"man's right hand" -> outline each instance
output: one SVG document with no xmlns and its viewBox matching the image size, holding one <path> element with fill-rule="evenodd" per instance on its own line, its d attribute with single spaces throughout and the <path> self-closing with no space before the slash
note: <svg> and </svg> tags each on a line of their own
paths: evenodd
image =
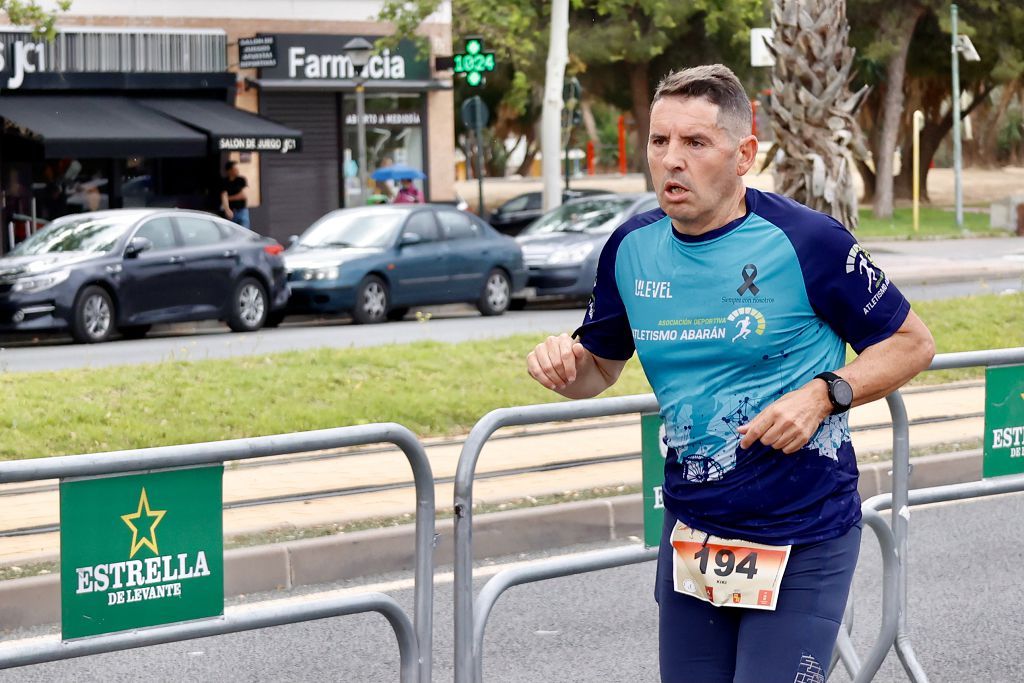
<svg viewBox="0 0 1024 683">
<path fill-rule="evenodd" d="M 581 364 L 592 362 L 590 354 L 582 345 L 564 333 L 556 337 L 551 335 L 543 342 L 537 345 L 527 356 L 527 369 L 531 376 L 538 382 L 550 390 L 560 391 L 576 381 Z"/>
<path fill-rule="evenodd" d="M 225 217 L 229 220 L 232 220 L 234 216 L 234 212 L 229 208 L 226 207 L 223 209 Z"/>
</svg>

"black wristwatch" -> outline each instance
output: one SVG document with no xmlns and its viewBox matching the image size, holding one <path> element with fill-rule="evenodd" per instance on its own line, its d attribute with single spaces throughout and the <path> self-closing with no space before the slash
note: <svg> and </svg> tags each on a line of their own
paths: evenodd
<svg viewBox="0 0 1024 683">
<path fill-rule="evenodd" d="M 820 379 L 824 380 L 827 386 L 829 399 L 833 407 L 831 414 L 836 415 L 842 414 L 851 408 L 853 400 L 853 391 L 851 385 L 843 378 L 832 372 L 823 372 L 817 375 L 813 379 Z"/>
</svg>

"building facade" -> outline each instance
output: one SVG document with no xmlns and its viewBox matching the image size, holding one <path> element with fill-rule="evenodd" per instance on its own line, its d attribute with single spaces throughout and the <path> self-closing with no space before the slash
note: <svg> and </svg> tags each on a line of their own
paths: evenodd
<svg viewBox="0 0 1024 683">
<path fill-rule="evenodd" d="M 226 160 L 236 161 L 249 184 L 248 197 L 254 229 L 283 241 L 329 211 L 359 202 L 355 74 L 342 48 L 354 36 L 373 41 L 391 34 L 392 27 L 375 20 L 382 3 L 362 0 L 224 0 L 214 3 L 191 0 L 75 0 L 70 11 L 60 16 L 58 40 L 49 45 L 27 44 L 28 34 L 12 29 L 0 50 L 7 70 L 0 69 L 0 117 L 5 121 L 0 160 L 28 157 L 14 173 L 0 168 L 5 200 L 5 226 L 13 214 L 28 215 L 33 194 L 38 218 L 84 208 L 158 202 L 216 210 L 220 170 Z M 450 73 L 435 72 L 434 56 L 451 54 L 450 5 L 446 4 L 420 28 L 430 48 L 427 57 L 407 38 L 373 56 L 364 73 L 367 171 L 395 162 L 424 170 L 423 190 L 429 201 L 454 201 L 454 107 Z M 101 135 L 87 151 L 57 146 L 59 128 L 66 119 L 90 119 L 97 124 L 136 105 L 173 118 L 188 132 L 206 134 L 200 139 L 170 141 L 159 148 L 115 144 Z M 84 114 L 79 107 L 60 114 L 48 138 L 3 113 L 5 102 L 54 95 L 108 98 Z M 54 179 L 70 187 L 72 171 L 79 204 L 45 206 L 39 190 L 53 192 Z M 194 100 L 227 103 L 243 116 L 225 127 L 223 111 L 195 111 Z M 391 187 L 372 183 L 369 192 L 386 195 Z M 77 125 L 77 135 L 89 137 L 87 120 Z M 117 53 L 119 61 L 109 59 L 105 52 Z M 45 109 L 47 102 L 37 101 L 35 109 Z M 154 106 L 155 99 L 176 101 Z"/>
</svg>

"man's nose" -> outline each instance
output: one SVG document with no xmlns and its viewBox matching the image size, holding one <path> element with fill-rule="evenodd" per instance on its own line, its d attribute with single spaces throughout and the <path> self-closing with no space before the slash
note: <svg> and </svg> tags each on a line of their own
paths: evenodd
<svg viewBox="0 0 1024 683">
<path fill-rule="evenodd" d="M 682 141 L 670 140 L 665 154 L 661 160 L 666 170 L 671 171 L 680 171 L 685 169 L 686 165 L 685 147 Z"/>
</svg>

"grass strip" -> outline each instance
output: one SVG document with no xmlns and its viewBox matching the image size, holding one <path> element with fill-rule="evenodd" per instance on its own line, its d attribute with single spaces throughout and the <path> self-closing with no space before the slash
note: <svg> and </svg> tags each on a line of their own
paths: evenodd
<svg viewBox="0 0 1024 683">
<path fill-rule="evenodd" d="M 7 400 L 0 406 L 0 459 L 18 459 L 222 440 L 387 421 L 399 422 L 423 437 L 465 433 L 481 416 L 498 407 L 551 402 L 559 398 L 530 380 L 525 370 L 524 357 L 540 338 L 532 333 L 496 340 L 449 343 L 431 342 L 352 349 L 327 349 L 223 360 L 179 361 L 149 365 L 0 375 L 0 388 Z M 1004 296 L 991 295 L 922 303 L 914 307 L 934 332 L 940 352 L 1024 346 L 1024 293 Z M 650 388 L 637 360 L 630 361 L 617 384 L 604 395 L 614 396 L 649 392 Z M 982 376 L 980 369 L 927 373 L 915 382 L 932 383 Z"/>
<path fill-rule="evenodd" d="M 954 211 L 921 206 L 920 213 L 919 231 L 913 230 L 913 213 L 911 207 L 895 209 L 891 218 L 879 219 L 874 217 L 872 209 L 864 208 L 859 211 L 860 222 L 855 234 L 860 239 L 877 239 L 881 238 L 902 239 L 923 239 L 990 236 L 1010 236 L 1009 231 L 990 228 L 988 213 L 968 212 L 964 214 L 964 227 L 959 229 L 956 225 Z"/>
</svg>

